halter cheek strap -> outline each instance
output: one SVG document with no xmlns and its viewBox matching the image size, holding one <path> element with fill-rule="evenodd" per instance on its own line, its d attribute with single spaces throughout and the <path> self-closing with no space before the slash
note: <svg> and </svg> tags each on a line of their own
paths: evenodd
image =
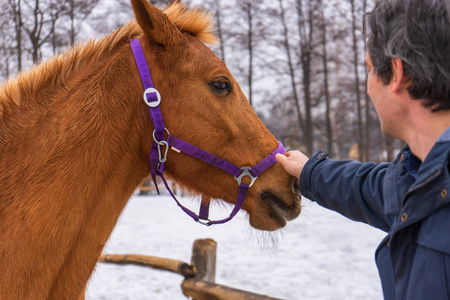
<svg viewBox="0 0 450 300">
<path fill-rule="evenodd" d="M 148 106 L 152 121 L 155 128 L 153 134 L 153 142 L 149 160 L 152 179 L 159 193 L 158 187 L 156 183 L 157 176 L 161 178 L 166 188 L 179 207 L 196 221 L 205 225 L 210 225 L 224 223 L 232 219 L 242 207 L 249 188 L 253 185 L 258 176 L 270 167 L 276 162 L 275 155 L 278 153 L 283 153 L 286 151 L 280 142 L 278 146 L 273 152 L 253 167 L 239 167 L 210 153 L 203 150 L 187 142 L 172 136 L 164 126 L 163 118 L 159 106 L 161 102 L 161 97 L 158 91 L 154 87 L 148 66 L 139 39 L 132 39 L 131 45 L 144 88 L 144 101 Z M 234 177 L 239 184 L 239 188 L 236 203 L 229 217 L 221 220 L 209 220 L 209 212 L 210 198 L 203 198 L 198 215 L 182 205 L 176 198 L 164 177 L 164 166 L 167 159 L 167 154 L 170 147 L 177 152 L 187 154 L 214 166 L 226 172 Z M 242 183 L 242 177 L 250 177 L 250 184 Z M 166 132 L 167 134 L 167 139 L 163 139 Z"/>
<path fill-rule="evenodd" d="M 146 60 L 145 56 L 140 43 L 140 39 L 132 39 L 130 43 L 140 75 L 141 80 L 144 87 L 144 100 L 148 107 L 151 118 L 155 128 L 154 134 L 154 140 L 161 141 L 164 139 L 164 124 L 161 112 L 159 106 L 161 99 L 159 92 L 155 89 Z M 158 166 L 159 160 L 158 149 L 161 149 L 161 146 L 153 141 L 149 160 L 150 166 Z M 158 193 L 159 194 L 158 186 L 156 182 L 157 170 L 151 167 L 151 176 Z"/>
</svg>

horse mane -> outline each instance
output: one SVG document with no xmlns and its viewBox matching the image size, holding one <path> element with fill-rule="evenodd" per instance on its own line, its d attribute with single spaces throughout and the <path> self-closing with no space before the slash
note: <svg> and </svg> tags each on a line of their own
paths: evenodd
<svg viewBox="0 0 450 300">
<path fill-rule="evenodd" d="M 32 69 L 22 73 L 0 85 L 0 146 L 4 145 L 17 131 L 30 125 L 36 116 L 23 117 L 24 111 L 31 115 L 33 110 L 26 109 L 31 105 L 38 105 L 41 113 L 51 101 L 52 95 L 50 91 L 53 86 L 64 86 L 79 70 L 83 70 L 95 63 L 98 63 L 105 54 L 113 53 L 115 49 L 123 45 L 123 41 L 139 37 L 144 34 L 135 19 L 131 22 L 105 37 L 99 40 L 94 39 L 69 48 L 66 52 L 34 66 Z M 179 30 L 190 34 L 207 44 L 215 44 L 219 39 L 214 35 L 212 15 L 204 10 L 196 8 L 189 8 L 181 2 L 176 2 L 169 5 L 164 11 L 170 22 L 176 26 Z M 20 123 L 19 119 L 23 119 L 25 123 Z"/>
</svg>

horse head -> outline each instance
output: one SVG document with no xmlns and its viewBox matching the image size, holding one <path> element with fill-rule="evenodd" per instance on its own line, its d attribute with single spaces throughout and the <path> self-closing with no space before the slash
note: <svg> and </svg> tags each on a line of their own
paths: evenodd
<svg viewBox="0 0 450 300">
<path fill-rule="evenodd" d="M 240 167 L 253 166 L 270 154 L 278 145 L 278 141 L 260 121 L 240 87 L 222 60 L 217 57 L 203 42 L 212 42 L 216 40 L 209 29 L 211 25 L 210 16 L 200 10 L 187 10 L 182 3 L 173 3 L 164 13 L 146 0 L 131 0 L 137 22 L 143 33 L 140 38 L 155 87 L 160 92 L 162 99 L 160 106 L 165 126 L 172 135 L 200 148 Z M 249 190 L 242 208 L 248 213 L 250 223 L 253 227 L 264 230 L 275 230 L 285 226 L 288 221 L 297 217 L 300 212 L 300 197 L 297 180 L 284 171 L 280 164 L 276 163 L 260 175 Z M 235 178 L 215 167 L 185 154 L 169 150 L 165 166 L 166 174 L 180 185 L 194 193 L 213 199 L 221 199 L 232 204 L 236 202 L 238 187 Z M 153 125 L 149 117 L 146 133 L 143 138 L 144 152 L 148 159 L 152 142 Z M 129 66 L 135 77 L 139 78 L 137 66 Z M 142 110 L 146 109 L 142 100 Z M 143 92 L 142 85 L 138 88 Z"/>
</svg>

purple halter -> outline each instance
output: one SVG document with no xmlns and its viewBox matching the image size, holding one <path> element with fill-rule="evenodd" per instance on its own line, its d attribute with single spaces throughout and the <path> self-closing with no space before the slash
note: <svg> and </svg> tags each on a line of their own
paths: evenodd
<svg viewBox="0 0 450 300">
<path fill-rule="evenodd" d="M 205 225 L 210 225 L 224 223 L 230 220 L 235 216 L 242 206 L 246 197 L 249 187 L 253 185 L 258 176 L 270 167 L 276 162 L 275 154 L 285 152 L 283 145 L 279 143 L 278 147 L 269 155 L 253 167 L 239 167 L 214 155 L 188 143 L 173 136 L 169 132 L 165 127 L 159 106 L 161 102 L 161 95 L 154 87 L 141 44 L 139 39 L 132 39 L 131 45 L 144 88 L 144 101 L 148 105 L 151 118 L 155 128 L 153 134 L 153 142 L 150 154 L 150 168 L 152 178 L 159 195 L 158 187 L 156 183 L 156 177 L 159 176 L 162 180 L 166 188 L 179 207 L 196 221 Z M 228 218 L 213 221 L 209 219 L 209 211 L 210 199 L 203 198 L 198 215 L 182 205 L 175 197 L 163 175 L 169 147 L 173 150 L 180 153 L 184 153 L 210 164 L 234 176 L 239 185 L 239 190 L 235 206 Z M 248 176 L 251 180 L 250 184 L 246 184 L 242 182 L 242 177 Z M 167 139 L 163 139 L 166 131 Z"/>
</svg>

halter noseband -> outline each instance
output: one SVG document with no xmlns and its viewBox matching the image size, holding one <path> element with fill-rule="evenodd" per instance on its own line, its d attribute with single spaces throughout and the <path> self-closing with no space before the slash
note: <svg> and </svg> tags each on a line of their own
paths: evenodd
<svg viewBox="0 0 450 300">
<path fill-rule="evenodd" d="M 164 125 L 163 118 L 159 106 L 161 102 L 161 96 L 154 86 L 141 44 L 139 39 L 132 39 L 131 44 L 132 50 L 137 64 L 144 90 L 144 101 L 148 106 L 152 121 L 155 128 L 153 134 L 153 141 L 149 160 L 152 179 L 159 194 L 158 187 L 156 183 L 156 175 L 161 178 L 166 188 L 179 207 L 196 221 L 205 225 L 210 225 L 224 223 L 230 220 L 235 216 L 242 206 L 246 197 L 249 187 L 253 185 L 258 176 L 270 167 L 276 162 L 275 154 L 285 152 L 283 145 L 279 143 L 278 147 L 269 155 L 253 167 L 239 167 L 214 155 L 188 143 L 171 135 Z M 182 205 L 175 197 L 163 175 L 169 147 L 173 150 L 180 153 L 184 153 L 210 164 L 234 176 L 239 185 L 238 195 L 235 206 L 229 217 L 221 220 L 209 220 L 209 211 L 210 199 L 202 199 L 200 210 L 198 215 Z M 250 184 L 246 184 L 242 182 L 242 177 L 249 176 L 251 180 Z M 164 133 L 167 133 L 167 139 L 164 139 Z"/>
</svg>

